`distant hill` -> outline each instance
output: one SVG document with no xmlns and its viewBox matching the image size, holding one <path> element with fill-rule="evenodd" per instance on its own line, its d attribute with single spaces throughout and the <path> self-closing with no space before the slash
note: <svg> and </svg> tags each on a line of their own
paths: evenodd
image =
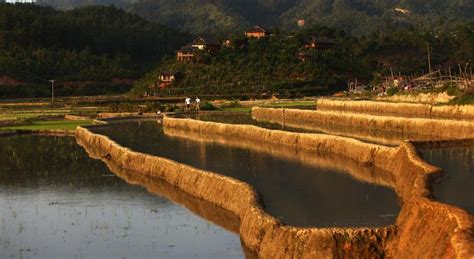
<svg viewBox="0 0 474 259">
<path fill-rule="evenodd" d="M 340 27 L 355 34 L 365 34 L 377 30 L 383 30 L 390 27 L 429 26 L 436 24 L 441 20 L 446 23 L 454 20 L 474 18 L 474 1 L 458 0 L 320 0 L 87 0 L 38 0 L 39 3 L 49 5 L 62 9 L 68 9 L 80 6 L 96 4 L 105 5 L 113 4 L 126 10 L 137 14 L 149 20 L 165 24 L 196 34 L 206 34 L 227 33 L 231 31 L 238 31 L 247 26 L 259 24 L 286 29 L 295 29 L 297 19 L 304 19 L 307 25 L 311 25 L 315 23 Z"/>
<path fill-rule="evenodd" d="M 78 82 L 83 81 L 106 82 L 129 82 L 121 79 L 136 79 L 151 68 L 166 55 L 174 55 L 174 50 L 187 40 L 189 36 L 159 24 L 149 22 L 142 18 L 111 6 L 107 7 L 85 7 L 67 11 L 57 11 L 52 8 L 28 4 L 10 4 L 0 3 L 0 77 L 10 78 L 13 80 L 5 80 L 4 85 L 18 85 L 15 80 L 28 84 L 43 84 L 50 79 L 56 79 L 62 82 Z M 36 95 L 34 86 L 30 92 L 24 95 Z M 15 89 L 8 88 L 14 92 L 7 94 L 11 96 L 16 94 Z M 0 88 L 0 98 L 3 92 Z"/>
</svg>

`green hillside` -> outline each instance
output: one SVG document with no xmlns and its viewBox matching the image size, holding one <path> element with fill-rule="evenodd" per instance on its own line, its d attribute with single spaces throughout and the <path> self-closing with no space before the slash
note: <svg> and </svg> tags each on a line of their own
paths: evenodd
<svg viewBox="0 0 474 259">
<path fill-rule="evenodd" d="M 382 77 L 393 73 L 406 75 L 428 71 L 427 54 L 427 43 L 430 47 L 432 69 L 443 71 L 449 67 L 454 71 L 474 62 L 474 23 L 462 25 L 448 31 L 442 31 L 405 29 L 376 33 L 363 37 L 350 36 L 341 31 L 322 26 L 317 26 L 290 34 L 282 33 L 260 39 L 247 39 L 242 36 L 231 37 L 232 47 L 223 47 L 215 52 L 197 51 L 192 62 L 177 61 L 175 56 L 162 61 L 155 70 L 149 73 L 138 82 L 133 90 L 137 94 L 155 92 L 159 95 L 188 95 L 265 96 L 277 95 L 288 97 L 325 94 L 346 89 L 348 81 L 356 80 L 365 84 L 381 82 Z M 336 44 L 329 48 L 309 49 L 304 47 L 311 35 L 316 35 L 321 38 L 331 39 Z M 165 89 L 158 89 L 156 85 L 162 72 L 178 72 L 178 79 Z M 299 58 L 302 52 L 306 54 L 304 59 Z"/>
<path fill-rule="evenodd" d="M 170 29 L 159 24 L 151 23 L 136 15 L 130 14 L 114 7 L 87 7 L 66 11 L 57 11 L 49 7 L 26 4 L 0 4 L 0 77 L 7 76 L 28 85 L 43 84 L 50 79 L 55 79 L 59 82 L 72 81 L 94 81 L 107 82 L 114 78 L 123 79 L 136 79 L 151 68 L 159 60 L 166 55 L 173 55 L 173 51 L 185 41 L 186 35 Z M 22 87 L 2 88 L 0 95 L 8 95 Z M 35 86 L 23 93 L 28 96 L 40 94 Z"/>
<path fill-rule="evenodd" d="M 377 30 L 384 30 L 397 27 L 404 28 L 414 26 L 429 27 L 435 25 L 441 20 L 450 23 L 465 19 L 474 19 L 474 1 L 456 0 L 358 0 L 115 0 L 91 0 L 87 1 L 69 0 L 41 0 L 41 4 L 49 4 L 59 8 L 71 8 L 88 4 L 114 4 L 149 20 L 161 23 L 187 31 L 194 34 L 220 34 L 231 31 L 236 32 L 247 26 L 255 24 L 262 24 L 271 27 L 278 27 L 290 30 L 295 28 L 297 19 L 306 19 L 306 24 L 310 26 L 315 23 L 343 28 L 348 32 L 360 35 L 370 33 Z"/>
</svg>

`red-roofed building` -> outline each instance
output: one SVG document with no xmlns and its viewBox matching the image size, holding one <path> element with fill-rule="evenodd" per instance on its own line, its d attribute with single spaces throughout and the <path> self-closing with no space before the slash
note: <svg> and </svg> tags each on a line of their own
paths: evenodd
<svg viewBox="0 0 474 259">
<path fill-rule="evenodd" d="M 249 38 L 256 38 L 258 39 L 269 36 L 270 34 L 270 32 L 263 27 L 259 25 L 257 25 L 252 28 L 246 31 L 245 32 L 245 36 Z"/>
</svg>

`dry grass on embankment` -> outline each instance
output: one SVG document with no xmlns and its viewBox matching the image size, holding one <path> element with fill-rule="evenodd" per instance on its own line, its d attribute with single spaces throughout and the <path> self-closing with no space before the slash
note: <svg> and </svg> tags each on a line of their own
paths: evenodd
<svg viewBox="0 0 474 259">
<path fill-rule="evenodd" d="M 460 106 L 452 105 L 436 106 L 429 104 L 403 103 L 387 102 L 360 100 L 362 101 L 346 100 L 322 99 L 318 99 L 316 102 L 316 108 L 321 111 L 341 111 L 355 113 L 367 113 L 365 114 L 396 116 L 426 118 L 442 118 L 453 119 L 474 120 L 474 105 L 464 105 Z"/>
<path fill-rule="evenodd" d="M 77 133 L 78 142 L 87 149 L 94 149 L 102 157 L 112 160 L 120 166 L 153 177 L 157 177 L 196 197 L 206 200 L 232 212 L 240 218 L 241 223 L 239 232 L 242 240 L 247 247 L 264 258 L 286 257 L 305 258 L 334 257 L 380 257 L 384 255 L 399 257 L 407 255 L 412 257 L 449 256 L 463 257 L 474 254 L 472 238 L 469 233 L 472 229 L 473 217 L 461 210 L 429 200 L 429 185 L 430 175 L 436 175 L 440 173 L 438 169 L 428 165 L 418 158 L 413 147 L 408 143 L 398 148 L 389 148 L 364 143 L 356 140 L 339 137 L 274 131 L 246 125 L 235 125 L 179 119 L 164 118 L 164 126 L 166 130 L 173 129 L 202 134 L 252 141 L 257 145 L 261 143 L 271 143 L 312 150 L 341 154 L 358 163 L 370 164 L 386 169 L 394 175 L 395 183 L 394 187 L 404 203 L 397 225 L 398 230 L 394 233 L 392 227 L 375 229 L 352 228 L 305 229 L 285 226 L 279 221 L 262 210 L 256 193 L 249 185 L 231 178 L 204 171 L 163 158 L 142 154 L 120 146 L 104 136 L 91 133 L 87 128 L 78 128 Z"/>
<path fill-rule="evenodd" d="M 261 208 L 257 194 L 250 185 L 234 179 L 181 164 L 168 159 L 135 152 L 121 146 L 104 136 L 91 133 L 87 128 L 79 128 L 76 135 L 78 142 L 88 150 L 94 149 L 99 156 L 112 160 L 120 166 L 152 177 L 156 177 L 165 181 L 196 197 L 206 200 L 234 213 L 241 221 L 239 233 L 243 242 L 251 251 L 257 252 L 262 258 L 273 258 L 285 256 L 289 257 L 304 258 L 336 257 L 342 255 L 352 255 L 368 257 L 379 257 L 383 251 L 377 249 L 384 246 L 388 236 L 391 232 L 391 228 L 369 229 L 307 229 L 284 226 L 280 221 L 269 215 Z"/>
<path fill-rule="evenodd" d="M 436 104 L 447 103 L 454 99 L 456 96 L 451 96 L 445 92 L 439 93 L 427 93 L 405 94 L 398 94 L 391 96 L 378 96 L 374 99 L 381 101 L 397 102 L 414 103 L 419 103 Z"/>
<path fill-rule="evenodd" d="M 438 139 L 442 138 L 447 139 L 463 139 L 474 138 L 474 123 L 470 121 L 461 121 L 434 119 L 418 118 L 410 118 L 383 116 L 376 116 L 364 114 L 343 113 L 332 111 L 299 110 L 293 109 L 278 109 L 254 107 L 252 110 L 252 117 L 257 120 L 277 123 L 290 126 L 311 129 L 318 129 L 319 125 L 330 126 L 346 126 L 367 129 L 385 131 L 398 132 L 431 136 Z"/>
<path fill-rule="evenodd" d="M 391 172 L 394 180 L 392 188 L 396 189 L 404 204 L 396 224 L 398 233 L 392 236 L 384 250 L 388 255 L 396 257 L 431 257 L 454 256 L 462 258 L 474 254 L 474 249 L 472 233 L 474 218 L 463 210 L 430 200 L 430 181 L 441 174 L 440 169 L 427 164 L 418 156 L 414 147 L 411 143 L 406 143 L 397 148 L 390 148 L 364 143 L 356 140 L 324 135 L 294 133 L 268 130 L 246 125 L 228 125 L 217 123 L 179 119 L 165 118 L 164 123 L 165 131 L 180 135 L 179 131 L 193 133 L 200 136 L 201 141 L 208 141 L 213 138 L 219 141 L 230 142 L 234 145 L 245 145 L 245 140 L 260 146 L 264 143 L 270 143 L 279 144 L 282 150 L 286 146 L 299 149 L 322 150 L 332 153 L 341 154 L 350 160 L 371 164 Z M 362 173 L 356 178 L 374 182 L 373 176 Z M 359 171 L 348 171 L 356 175 Z M 227 140 L 218 140 L 223 136 Z M 242 144 L 236 144 L 239 140 Z M 384 182 L 390 184 L 390 181 Z"/>
</svg>

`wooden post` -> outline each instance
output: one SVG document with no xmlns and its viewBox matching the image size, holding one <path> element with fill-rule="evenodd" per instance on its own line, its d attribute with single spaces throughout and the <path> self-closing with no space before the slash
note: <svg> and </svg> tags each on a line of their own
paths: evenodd
<svg viewBox="0 0 474 259">
<path fill-rule="evenodd" d="M 430 47 L 428 42 L 426 42 L 427 48 L 428 65 L 429 69 L 430 76 L 431 78 L 432 69 L 431 62 L 431 58 Z"/>
<path fill-rule="evenodd" d="M 451 66 L 449 66 L 449 81 L 451 85 L 452 83 L 452 79 Z"/>
<path fill-rule="evenodd" d="M 466 63 L 465 66 L 464 70 L 465 82 L 465 86 L 466 88 L 469 87 L 470 80 L 471 80 L 470 78 L 468 79 L 467 69 L 469 65 L 469 63 Z"/>
<path fill-rule="evenodd" d="M 391 76 L 391 80 L 392 80 L 390 84 L 391 85 L 394 81 L 394 74 L 391 66 L 390 68 Z"/>
</svg>

